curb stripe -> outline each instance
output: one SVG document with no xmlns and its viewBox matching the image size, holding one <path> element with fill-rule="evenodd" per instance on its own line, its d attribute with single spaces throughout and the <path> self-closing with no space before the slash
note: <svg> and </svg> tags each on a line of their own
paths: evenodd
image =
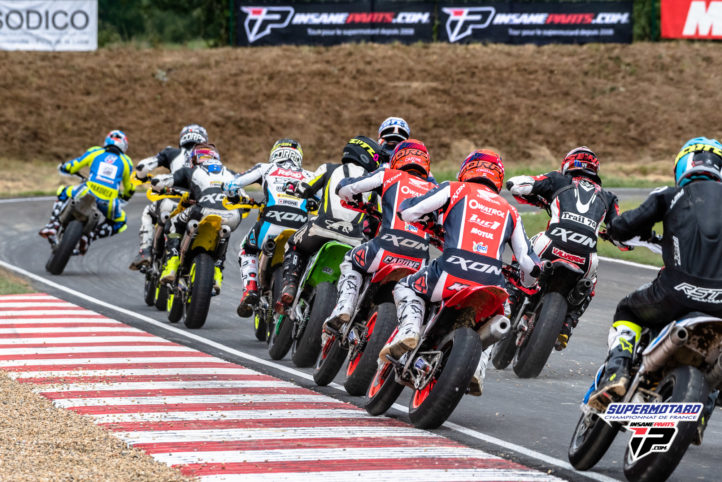
<svg viewBox="0 0 722 482">
<path fill-rule="evenodd" d="M 224 374 L 208 373 L 209 374 L 189 375 L 132 375 L 128 376 L 124 375 L 108 376 L 77 376 L 52 378 L 21 378 L 16 380 L 21 383 L 46 384 L 52 384 L 60 382 L 64 384 L 83 384 L 133 382 L 145 382 L 196 381 L 230 381 L 234 380 L 253 381 L 275 381 L 277 379 L 268 375 L 258 374 Z"/>
<path fill-rule="evenodd" d="M 215 420 L 193 420 L 158 422 L 125 422 L 100 424 L 111 430 L 125 432 L 170 431 L 177 431 L 186 430 L 191 431 L 200 430 L 253 429 L 282 428 L 302 428 L 351 427 L 355 428 L 362 427 L 403 427 L 408 426 L 403 422 L 386 418 L 381 418 L 368 415 L 352 419 L 347 417 L 337 418 L 299 418 L 295 419 L 277 417 L 269 419 Z"/>
<path fill-rule="evenodd" d="M 153 360 L 153 362 L 143 363 L 138 363 L 137 361 L 125 363 L 118 363 L 117 360 L 112 360 L 117 363 L 70 364 L 63 365 L 59 364 L 55 365 L 51 364 L 45 365 L 30 365 L 11 367 L 6 368 L 0 365 L 0 370 L 11 370 L 15 372 L 19 372 L 26 371 L 30 372 L 39 371 L 54 371 L 59 370 L 66 371 L 75 370 L 79 371 L 86 370 L 99 370 L 133 368 L 145 369 L 156 368 L 224 368 L 239 367 L 228 362 L 217 361 L 199 362 L 189 362 L 179 360 L 175 363 L 161 362 L 161 360 Z"/>
<path fill-rule="evenodd" d="M 199 411 L 230 411 L 245 410 L 249 411 L 260 410 L 328 409 L 335 408 L 341 409 L 358 408 L 352 405 L 339 401 L 331 402 L 322 399 L 303 402 L 294 402 L 290 401 L 270 402 L 266 401 L 252 402 L 222 403 L 181 403 L 134 405 L 96 406 L 70 407 L 70 409 L 78 413 L 92 415 L 107 414 L 163 412 L 167 413 L 174 412 Z"/>
</svg>

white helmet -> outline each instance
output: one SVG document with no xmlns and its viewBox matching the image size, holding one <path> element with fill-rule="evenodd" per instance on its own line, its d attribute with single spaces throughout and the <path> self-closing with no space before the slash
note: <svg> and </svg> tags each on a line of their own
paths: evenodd
<svg viewBox="0 0 722 482">
<path fill-rule="evenodd" d="M 195 145 L 208 143 L 208 137 L 206 129 L 199 125 L 195 124 L 184 126 L 182 129 L 179 136 L 179 147 L 189 149 Z"/>
<path fill-rule="evenodd" d="M 379 127 L 378 131 L 379 141 L 397 143 L 406 140 L 410 137 L 410 128 L 407 122 L 403 118 L 397 117 L 388 117 Z"/>
<path fill-rule="evenodd" d="M 269 157 L 269 163 L 277 165 L 284 168 L 294 169 L 301 169 L 303 157 L 303 152 L 300 143 L 295 140 L 287 138 L 277 140 L 272 148 Z"/>
</svg>

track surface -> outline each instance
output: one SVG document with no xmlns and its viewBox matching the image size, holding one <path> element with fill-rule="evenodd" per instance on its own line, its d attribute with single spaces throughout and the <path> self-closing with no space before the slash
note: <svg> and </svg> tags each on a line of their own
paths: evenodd
<svg viewBox="0 0 722 482">
<path fill-rule="evenodd" d="M 568 443 L 579 415 L 578 404 L 606 353 L 607 332 L 615 305 L 626 293 L 653 279 L 656 271 L 610 262 L 601 262 L 596 296 L 565 352 L 553 353 L 547 366 L 538 379 L 523 381 L 515 377 L 510 369 L 499 371 L 489 368 L 483 398 L 465 397 L 448 421 L 464 429 L 443 427 L 435 432 L 474 447 L 574 480 L 589 480 L 583 473 L 562 469 L 555 465 L 490 442 L 488 435 L 565 462 Z M 146 306 L 142 300 L 142 275 L 126 269 L 136 252 L 138 221 L 146 200 L 138 196 L 127 206 L 129 229 L 123 234 L 95 243 L 85 257 L 72 259 L 63 275 L 51 279 L 65 286 L 120 307 L 161 321 L 165 320 L 164 314 Z M 35 233 L 46 221 L 52 201 L 40 199 L 1 203 L 0 259 L 46 278 L 52 278 L 43 269 L 49 250 L 46 242 Z M 206 326 L 194 334 L 267 361 L 266 344 L 255 341 L 249 320 L 240 320 L 235 313 L 241 285 L 236 261 L 238 242 L 253 223 L 251 215 L 233 236 L 228 258 L 223 293 L 214 299 Z M 171 340 L 244 365 L 355 404 L 362 404 L 362 399 L 348 396 L 334 387 L 318 388 L 305 377 L 282 367 L 295 368 L 289 360 L 281 361 L 279 370 L 269 364 L 256 363 L 132 318 L 120 316 L 113 309 L 99 309 L 96 305 L 38 283 L 38 289 L 54 294 Z M 716 413 L 707 429 L 703 446 L 690 448 L 671 480 L 719 480 L 719 454 L 722 450 L 722 415 Z M 627 438 L 619 436 L 607 454 L 589 475 L 598 480 L 623 479 L 621 463 Z M 389 415 L 406 420 L 406 414 L 393 410 Z M 398 402 L 403 405 L 408 404 L 408 392 Z"/>
</svg>

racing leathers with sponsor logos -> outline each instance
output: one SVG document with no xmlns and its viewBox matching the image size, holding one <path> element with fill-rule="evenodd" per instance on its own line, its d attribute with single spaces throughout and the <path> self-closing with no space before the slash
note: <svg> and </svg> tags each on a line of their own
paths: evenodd
<svg viewBox="0 0 722 482">
<path fill-rule="evenodd" d="M 550 261 L 561 259 L 572 262 L 584 271 L 584 277 L 593 280 L 595 286 L 598 261 L 597 248 L 597 234 L 602 223 L 609 224 L 618 214 L 619 210 L 616 196 L 609 191 L 602 189 L 600 177 L 586 172 L 570 170 L 566 174 L 556 171 L 537 176 L 518 176 L 507 180 L 507 187 L 518 201 L 548 209 L 551 217 L 546 230 L 535 235 L 531 240 L 534 250 L 539 257 Z M 593 288 L 589 295 L 575 306 L 571 306 L 556 345 L 556 349 L 563 349 L 594 294 Z"/>
<path fill-rule="evenodd" d="M 259 219 L 240 243 L 239 261 L 244 291 L 237 310 L 239 317 L 250 317 L 259 299 L 258 286 L 258 256 L 266 240 L 274 238 L 284 230 L 289 229 L 297 230 L 308 221 L 307 205 L 308 201 L 286 193 L 286 188 L 289 183 L 295 184 L 308 181 L 313 177 L 311 173 L 301 168 L 300 157 L 297 162 L 284 158 L 276 158 L 273 162 L 256 164 L 253 168 L 239 175 L 230 183 L 225 186 L 226 193 L 232 197 L 237 196 L 243 187 L 255 183 L 261 184 L 264 192 L 264 210 L 259 215 Z"/>
<path fill-rule="evenodd" d="M 406 223 L 418 222 L 430 213 L 440 212 L 439 218 L 443 220 L 444 242 L 442 255 L 420 271 L 399 281 L 394 290 L 394 294 L 400 326 L 396 337 L 381 350 L 380 357 L 381 361 L 388 354 L 398 359 L 404 352 L 415 348 L 418 342 L 427 302 L 437 302 L 468 286 L 483 285 L 505 286 L 501 259 L 505 244 L 510 244 L 521 269 L 522 283 L 526 286 L 534 286 L 539 260 L 526 236 L 521 218 L 516 209 L 489 187 L 475 182 L 445 182 L 425 195 L 408 199 L 401 204 L 399 215 Z M 486 366 L 490 353 L 490 347 L 482 356 L 472 381 L 471 394 L 481 395 Z"/>
<path fill-rule="evenodd" d="M 181 168 L 170 174 L 156 176 L 151 181 L 154 190 L 162 192 L 164 188 L 179 187 L 189 190 L 189 199 L 196 202 L 190 207 L 170 218 L 168 225 L 166 252 L 167 261 L 160 278 L 162 283 L 171 283 L 175 280 L 180 263 L 179 252 L 180 242 L 190 220 L 200 221 L 206 215 L 214 214 L 221 217 L 223 225 L 234 231 L 240 225 L 241 216 L 239 211 L 226 209 L 223 205 L 224 195 L 223 184 L 234 179 L 234 173 L 221 164 L 220 158 L 214 146 L 200 143 L 192 149 L 190 155 L 191 166 Z M 216 294 L 220 292 L 222 281 L 222 274 L 230 234 L 220 237 L 217 260 L 214 272 L 214 290 Z"/>
<path fill-rule="evenodd" d="M 61 186 L 57 192 L 57 199 L 54 203 L 49 221 L 39 234 L 55 244 L 57 231 L 60 226 L 59 217 L 64 207 L 71 199 L 89 192 L 96 198 L 97 207 L 107 218 L 94 229 L 89 235 L 83 234 L 78 246 L 79 254 L 85 254 L 91 241 L 116 234 L 123 231 L 127 228 L 125 212 L 122 208 L 123 204 L 131 198 L 136 189 L 130 181 L 133 170 L 132 160 L 125 153 L 127 146 L 127 137 L 120 131 L 111 131 L 106 138 L 105 147 L 96 146 L 90 148 L 82 155 L 58 166 L 58 170 L 63 174 L 76 174 L 84 167 L 89 166 L 89 174 L 84 182 L 75 186 Z"/>
<path fill-rule="evenodd" d="M 336 329 L 349 321 L 356 304 L 364 273 L 373 273 L 389 264 L 403 264 L 419 269 L 429 261 L 429 237 L 416 227 L 399 219 L 396 214 L 402 202 L 407 199 L 424 195 L 436 186 L 420 176 L 408 171 L 386 168 L 380 168 L 375 171 L 359 178 L 344 179 L 338 186 L 338 194 L 342 199 L 349 200 L 362 193 L 375 192 L 381 196 L 382 210 L 382 222 L 377 236 L 347 253 L 341 266 L 341 276 L 338 283 L 338 301 L 327 322 L 329 326 Z"/>
<path fill-rule="evenodd" d="M 180 133 L 179 147 L 168 146 L 153 156 L 141 160 L 136 167 L 136 178 L 145 183 L 148 179 L 150 172 L 158 168 L 165 168 L 173 174 L 182 168 L 189 167 L 189 152 L 195 145 L 208 142 L 207 131 L 201 126 L 193 124 L 183 127 Z M 153 236 L 153 226 L 158 222 L 163 223 L 167 220 L 169 215 L 176 207 L 178 203 L 178 199 L 166 198 L 147 205 L 142 212 L 139 233 L 140 242 L 139 252 L 128 268 L 135 271 L 150 263 L 150 254 Z"/>
<path fill-rule="evenodd" d="M 617 217 L 609 226 L 608 233 L 611 238 L 622 241 L 638 236 L 642 239 L 650 239 L 654 223 L 663 222 L 662 255 L 664 266 L 659 272 L 656 279 L 623 298 L 618 304 L 608 338 L 609 352 L 604 374 L 598 389 L 589 397 L 589 405 L 603 411 L 608 403 L 624 395 L 630 380 L 630 367 L 634 351 L 644 327 L 657 330 L 688 313 L 697 311 L 722 318 L 722 219 L 716 215 L 710 215 L 710 206 L 718 206 L 722 201 L 722 144 L 712 139 L 696 138 L 687 142 L 678 156 L 675 166 L 676 186 L 655 189 L 640 206 Z M 701 438 L 717 394 L 715 390 L 700 420 L 697 443 L 701 443 Z"/>
<path fill-rule="evenodd" d="M 350 178 L 359 178 L 378 168 L 380 160 L 385 160 L 385 154 L 377 143 L 365 136 L 356 136 L 350 140 L 344 148 L 340 164 L 329 163 L 321 165 L 313 175 L 313 179 L 298 184 L 294 194 L 302 198 L 309 198 L 321 191 L 321 199 L 317 217 L 309 221 L 289 239 L 284 259 L 284 285 L 282 289 L 280 299 L 276 301 L 275 311 L 282 312 L 292 303 L 297 291 L 299 279 L 305 268 L 310 255 L 317 251 L 329 240 L 335 240 L 356 247 L 364 240 L 364 225 L 366 230 L 375 232 L 377 227 L 367 214 L 345 207 L 336 191 L 340 182 Z M 362 198 L 365 203 L 371 203 L 372 196 L 368 194 Z"/>
</svg>

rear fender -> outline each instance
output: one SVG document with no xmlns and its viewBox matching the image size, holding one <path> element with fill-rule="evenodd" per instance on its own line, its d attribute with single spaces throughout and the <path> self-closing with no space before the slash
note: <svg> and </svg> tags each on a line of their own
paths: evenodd
<svg viewBox="0 0 722 482">
<path fill-rule="evenodd" d="M 576 286 L 577 282 L 584 276 L 584 271 L 577 265 L 569 261 L 562 259 L 546 262 L 544 279 L 541 284 L 546 291 L 557 291 L 565 296 L 571 292 Z"/>
<path fill-rule="evenodd" d="M 219 240 L 219 236 L 222 224 L 222 219 L 220 215 L 211 214 L 204 217 L 198 224 L 195 237 L 191 245 L 191 250 L 201 249 L 211 253 L 215 252 Z"/>
<path fill-rule="evenodd" d="M 448 308 L 458 310 L 462 310 L 466 308 L 473 308 L 475 315 L 475 321 L 478 322 L 500 312 L 503 312 L 503 307 L 509 295 L 506 290 L 497 286 L 477 285 L 479 286 L 468 287 L 461 290 L 448 299 L 443 302 L 442 310 Z"/>
<path fill-rule="evenodd" d="M 375 272 L 371 280 L 372 283 L 377 284 L 382 284 L 396 282 L 409 275 L 416 273 L 419 270 L 410 267 L 397 264 L 389 264 L 384 266 L 379 270 Z"/>
<path fill-rule="evenodd" d="M 302 286 L 309 286 L 314 287 L 323 282 L 336 283 L 340 276 L 340 266 L 346 254 L 351 248 L 349 245 L 335 241 L 329 241 L 323 245 L 319 251 L 313 256 L 309 262 L 306 272 L 303 279 Z"/>
<path fill-rule="evenodd" d="M 280 234 L 275 237 L 275 247 L 271 261 L 270 266 L 272 268 L 279 264 L 283 263 L 283 259 L 285 250 L 285 245 L 287 241 L 296 231 L 295 229 L 284 229 Z"/>
</svg>

